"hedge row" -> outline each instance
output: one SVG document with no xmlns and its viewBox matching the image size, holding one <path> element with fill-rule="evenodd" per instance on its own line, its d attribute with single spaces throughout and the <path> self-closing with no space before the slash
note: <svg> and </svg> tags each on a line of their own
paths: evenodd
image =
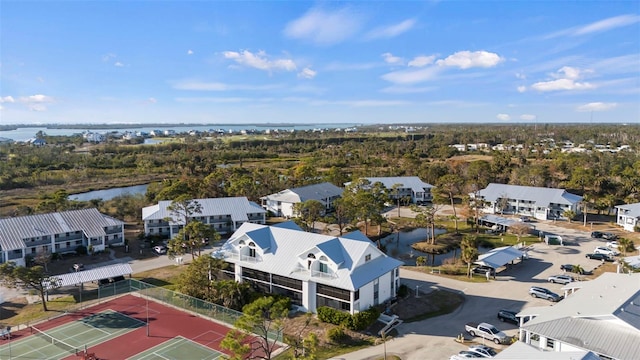
<svg viewBox="0 0 640 360">
<path fill-rule="evenodd" d="M 346 327 L 351 330 L 358 331 L 366 329 L 376 321 L 380 314 L 379 310 L 372 307 L 365 311 L 360 312 L 353 315 L 325 306 L 324 306 L 317 308 L 317 314 L 320 321 Z"/>
</svg>

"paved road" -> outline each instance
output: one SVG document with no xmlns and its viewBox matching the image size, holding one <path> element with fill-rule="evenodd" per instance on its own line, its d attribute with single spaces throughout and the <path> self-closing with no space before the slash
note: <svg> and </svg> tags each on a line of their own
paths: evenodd
<svg viewBox="0 0 640 360">
<path fill-rule="evenodd" d="M 562 294 L 561 285 L 548 283 L 547 277 L 561 273 L 559 266 L 564 263 L 579 264 L 587 270 L 594 269 L 600 262 L 586 259 L 584 254 L 591 252 L 596 245 L 602 245 L 601 241 L 590 239 L 590 232 L 566 229 L 555 226 L 550 222 L 536 222 L 536 228 L 546 232 L 561 235 L 565 241 L 565 246 L 550 246 L 540 242 L 532 246 L 528 259 L 498 273 L 497 279 L 488 283 L 471 283 L 403 269 L 400 273 L 402 283 L 412 288 L 420 284 L 420 292 L 429 289 L 445 289 L 462 292 L 465 296 L 465 303 L 453 313 L 417 322 L 401 324 L 398 328 L 398 336 L 385 344 L 338 356 L 337 359 L 352 360 L 361 360 L 378 359 L 382 357 L 385 345 L 387 354 L 396 354 L 405 360 L 446 359 L 467 347 L 454 341 L 455 337 L 464 332 L 464 324 L 471 321 L 493 323 L 509 335 L 517 335 L 517 329 L 515 325 L 499 322 L 495 316 L 500 308 L 518 311 L 531 306 L 552 306 L 553 304 L 541 299 L 531 298 L 528 294 L 529 287 L 533 285 L 541 285 Z"/>
</svg>

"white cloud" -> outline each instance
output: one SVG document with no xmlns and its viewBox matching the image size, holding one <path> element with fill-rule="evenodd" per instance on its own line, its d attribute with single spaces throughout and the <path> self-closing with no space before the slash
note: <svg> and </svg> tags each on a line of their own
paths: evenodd
<svg viewBox="0 0 640 360">
<path fill-rule="evenodd" d="M 515 77 L 518 79 L 524 80 L 525 78 L 526 80 L 526 75 L 522 73 L 515 73 Z"/>
<path fill-rule="evenodd" d="M 111 53 L 109 53 L 102 56 L 102 60 L 105 62 L 109 62 L 111 60 L 116 58 L 117 56 L 118 55 Z"/>
<path fill-rule="evenodd" d="M 15 99 L 11 96 L 6 96 L 4 97 L 0 97 L 0 103 L 15 103 Z"/>
<path fill-rule="evenodd" d="M 329 11 L 317 8 L 313 8 L 308 11 L 303 16 L 288 23 L 284 30 L 284 35 L 290 38 L 307 40 L 320 45 L 330 45 L 339 43 L 351 37 L 358 32 L 362 25 L 362 17 L 347 7 L 333 11 Z"/>
<path fill-rule="evenodd" d="M 304 68 L 302 71 L 298 73 L 298 77 L 300 78 L 309 79 L 313 79 L 317 74 L 317 72 L 307 67 L 308 68 Z"/>
<path fill-rule="evenodd" d="M 499 115 L 498 113 L 496 117 L 498 120 L 505 121 L 509 121 L 511 119 L 510 115 L 501 113 Z"/>
<path fill-rule="evenodd" d="M 28 96 L 21 97 L 16 101 L 26 105 L 30 110 L 38 112 L 46 111 L 47 109 L 46 105 L 49 104 L 54 103 L 54 98 L 40 94 Z"/>
<path fill-rule="evenodd" d="M 466 69 L 476 67 L 488 68 L 493 67 L 505 60 L 498 55 L 498 54 L 485 51 L 477 51 L 473 52 L 469 51 L 461 51 L 453 54 L 444 59 L 436 61 L 436 64 L 443 66 L 457 67 L 461 69 Z"/>
<path fill-rule="evenodd" d="M 397 106 L 401 106 L 405 105 L 410 104 L 410 102 L 401 100 L 370 100 L 357 100 L 335 101 L 331 101 L 321 100 L 311 101 L 310 105 L 318 106 L 333 105 L 344 105 L 354 107 L 378 107 Z"/>
<path fill-rule="evenodd" d="M 530 114 L 522 114 L 521 116 L 520 114 L 520 119 L 526 121 L 532 121 L 536 119 L 537 117 L 536 115 Z"/>
<path fill-rule="evenodd" d="M 589 34 L 591 33 L 607 31 L 613 29 L 630 25 L 640 22 L 640 16 L 636 15 L 632 15 L 624 15 L 613 17 L 598 21 L 576 29 L 572 34 L 572 35 L 576 36 Z"/>
<path fill-rule="evenodd" d="M 227 51 L 223 52 L 223 56 L 228 59 L 230 59 L 241 65 L 267 71 L 280 70 L 291 71 L 295 71 L 297 67 L 294 61 L 290 59 L 280 59 L 270 60 L 265 51 L 259 51 L 255 54 L 247 50 L 240 51 L 242 52 Z"/>
<path fill-rule="evenodd" d="M 517 89 L 518 92 L 522 93 L 526 92 L 526 86 L 518 86 Z"/>
<path fill-rule="evenodd" d="M 119 67 L 124 67 L 124 64 L 118 61 L 114 63 L 114 66 Z"/>
<path fill-rule="evenodd" d="M 184 81 L 180 81 L 173 84 L 173 88 L 180 90 L 203 91 L 220 91 L 243 90 L 251 91 L 272 90 L 282 86 L 274 84 L 264 85 L 252 85 L 238 84 L 232 85 L 219 82 L 206 82 L 190 80 L 186 80 Z"/>
<path fill-rule="evenodd" d="M 385 93 L 399 94 L 422 93 L 432 91 L 436 89 L 436 87 L 421 87 L 401 86 L 397 86 L 393 85 L 395 86 L 391 86 L 381 89 L 380 92 Z"/>
<path fill-rule="evenodd" d="M 395 56 L 388 52 L 386 53 L 384 53 L 381 55 L 386 63 L 394 65 L 399 65 L 403 64 L 404 60 L 400 57 Z"/>
<path fill-rule="evenodd" d="M 356 71 L 369 70 L 380 66 L 380 62 L 374 63 L 351 63 L 331 62 L 324 67 L 324 71 Z"/>
<path fill-rule="evenodd" d="M 4 110 L 4 108 L 1 104 L 0 107 L 0 111 Z"/>
<path fill-rule="evenodd" d="M 588 103 L 580 106 L 576 108 L 576 111 L 582 112 L 603 111 L 609 110 L 615 108 L 619 104 L 615 103 L 591 102 L 593 103 Z"/>
<path fill-rule="evenodd" d="M 188 56 L 189 55 L 193 55 L 194 53 L 194 51 L 190 49 L 187 51 Z"/>
<path fill-rule="evenodd" d="M 430 56 L 417 56 L 408 63 L 409 68 L 410 67 L 423 67 L 427 65 L 431 64 L 435 61 L 435 57 L 436 56 L 432 55 Z"/>
<path fill-rule="evenodd" d="M 366 37 L 367 39 L 392 38 L 397 36 L 413 28 L 416 23 L 415 19 L 408 19 L 396 24 L 384 27 L 379 27 L 369 32 Z"/>
<path fill-rule="evenodd" d="M 587 82 L 578 82 L 579 79 L 582 78 L 583 74 L 593 72 L 589 70 L 583 70 L 567 66 L 564 66 L 555 73 L 549 75 L 556 80 L 543 81 L 535 83 L 530 87 L 533 89 L 541 92 L 554 91 L 587 90 L 596 88 L 596 86 Z"/>
<path fill-rule="evenodd" d="M 157 103 L 157 99 L 153 97 L 149 97 L 148 100 L 149 103 L 153 103 L 153 104 Z"/>
<path fill-rule="evenodd" d="M 431 66 L 433 67 L 427 67 L 415 70 L 414 69 L 397 71 L 385 74 L 381 78 L 387 81 L 398 84 L 409 84 L 422 82 L 431 80 L 435 78 L 442 70 L 442 68 Z"/>
</svg>

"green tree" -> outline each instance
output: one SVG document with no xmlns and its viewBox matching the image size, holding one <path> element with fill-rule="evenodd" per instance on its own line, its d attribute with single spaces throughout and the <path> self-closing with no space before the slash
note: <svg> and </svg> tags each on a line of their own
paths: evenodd
<svg viewBox="0 0 640 360">
<path fill-rule="evenodd" d="M 399 219 L 401 217 L 400 212 L 400 202 L 401 200 L 400 191 L 404 186 L 404 185 L 400 183 L 395 183 L 397 184 L 393 184 L 390 190 L 391 191 L 391 195 L 396 199 L 397 205 L 397 215 Z"/>
<path fill-rule="evenodd" d="M 213 282 L 217 281 L 219 272 L 227 267 L 225 260 L 209 256 L 200 256 L 192 261 L 180 275 L 177 282 L 178 289 L 184 294 L 209 301 L 213 301 L 214 297 L 214 287 Z"/>
<path fill-rule="evenodd" d="M 415 214 L 414 221 L 418 227 L 425 228 L 430 232 L 430 236 L 428 236 L 428 239 L 431 244 L 435 244 L 435 216 L 437 209 L 437 205 L 429 206 L 422 206 L 412 205 L 411 209 Z"/>
<path fill-rule="evenodd" d="M 293 206 L 293 211 L 294 215 L 302 221 L 307 229 L 307 231 L 313 231 L 315 224 L 321 217 L 325 209 L 323 204 L 319 201 L 314 199 L 310 199 L 303 202 L 295 203 Z"/>
<path fill-rule="evenodd" d="M 238 282 L 234 280 L 220 280 L 213 283 L 213 297 L 211 301 L 222 306 L 236 310 L 241 310 L 243 306 L 247 304 L 253 293 L 250 283 L 246 282 Z"/>
<path fill-rule="evenodd" d="M 453 211 L 453 216 L 455 228 L 455 233 L 458 234 L 459 233 L 458 226 L 458 219 L 454 200 L 455 196 L 459 194 L 463 181 L 460 177 L 452 174 L 447 174 L 439 179 L 435 187 L 436 191 L 442 195 L 447 197 L 450 201 L 451 206 Z"/>
<path fill-rule="evenodd" d="M 477 241 L 476 237 L 467 235 L 463 239 L 460 244 L 461 252 L 461 259 L 467 266 L 467 276 L 471 278 L 471 266 L 477 259 L 479 255 L 476 242 Z"/>
<path fill-rule="evenodd" d="M 528 225 L 524 223 L 517 223 L 510 226 L 509 227 L 509 231 L 517 237 L 519 244 L 521 236 L 526 235 L 531 231 L 531 227 Z"/>
<path fill-rule="evenodd" d="M 222 343 L 223 348 L 233 352 L 235 356 L 239 355 L 235 351 L 243 352 L 247 350 L 241 346 L 247 339 L 254 336 L 257 337 L 258 349 L 257 353 L 252 354 L 252 358 L 271 359 L 273 352 L 276 350 L 278 341 L 282 341 L 283 334 L 285 330 L 285 320 L 288 315 L 290 304 L 290 300 L 286 298 L 282 298 L 278 299 L 270 296 L 264 296 L 243 307 L 243 315 L 239 317 L 234 325 L 238 332 L 228 332 Z M 248 354 L 244 352 L 243 356 Z"/>
<path fill-rule="evenodd" d="M 43 266 L 36 266 L 30 267 L 18 266 L 11 262 L 0 264 L 0 284 L 9 288 L 20 288 L 29 291 L 34 291 L 39 294 L 42 302 L 44 311 L 48 311 L 47 304 L 45 297 L 47 289 L 50 285 L 55 285 L 46 273 Z"/>
<path fill-rule="evenodd" d="M 368 228 L 369 220 L 379 213 L 383 210 L 388 199 L 387 190 L 379 181 L 373 184 L 364 177 L 346 186 L 342 196 L 343 200 L 343 205 L 347 207 L 347 211 L 350 219 L 358 221 L 363 221 L 365 226 L 365 235 L 368 235 Z"/>
<path fill-rule="evenodd" d="M 571 223 L 573 219 L 576 216 L 576 212 L 572 210 L 566 210 L 562 212 L 562 216 L 568 219 L 569 223 Z"/>
<path fill-rule="evenodd" d="M 333 212 L 327 216 L 327 221 L 332 223 L 338 225 L 340 236 L 342 236 L 344 232 L 345 227 L 349 222 L 348 207 L 345 203 L 344 198 L 339 198 L 334 201 L 334 205 Z"/>
<path fill-rule="evenodd" d="M 624 257 L 628 253 L 632 253 L 636 251 L 636 248 L 634 243 L 631 239 L 627 238 L 622 238 L 618 239 L 618 248 L 622 253 Z"/>
<path fill-rule="evenodd" d="M 193 258 L 200 256 L 202 248 L 210 241 L 218 241 L 221 237 L 214 228 L 197 220 L 192 220 L 175 235 L 168 243 L 168 256 L 173 257 L 187 253 L 191 254 Z"/>
</svg>

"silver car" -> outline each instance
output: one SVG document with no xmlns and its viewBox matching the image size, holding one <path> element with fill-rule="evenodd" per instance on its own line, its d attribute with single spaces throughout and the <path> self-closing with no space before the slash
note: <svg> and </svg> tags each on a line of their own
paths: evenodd
<svg viewBox="0 0 640 360">
<path fill-rule="evenodd" d="M 575 281 L 575 280 L 572 276 L 566 275 L 556 275 L 548 277 L 548 282 L 561 284 L 565 285 L 571 282 Z"/>
</svg>

